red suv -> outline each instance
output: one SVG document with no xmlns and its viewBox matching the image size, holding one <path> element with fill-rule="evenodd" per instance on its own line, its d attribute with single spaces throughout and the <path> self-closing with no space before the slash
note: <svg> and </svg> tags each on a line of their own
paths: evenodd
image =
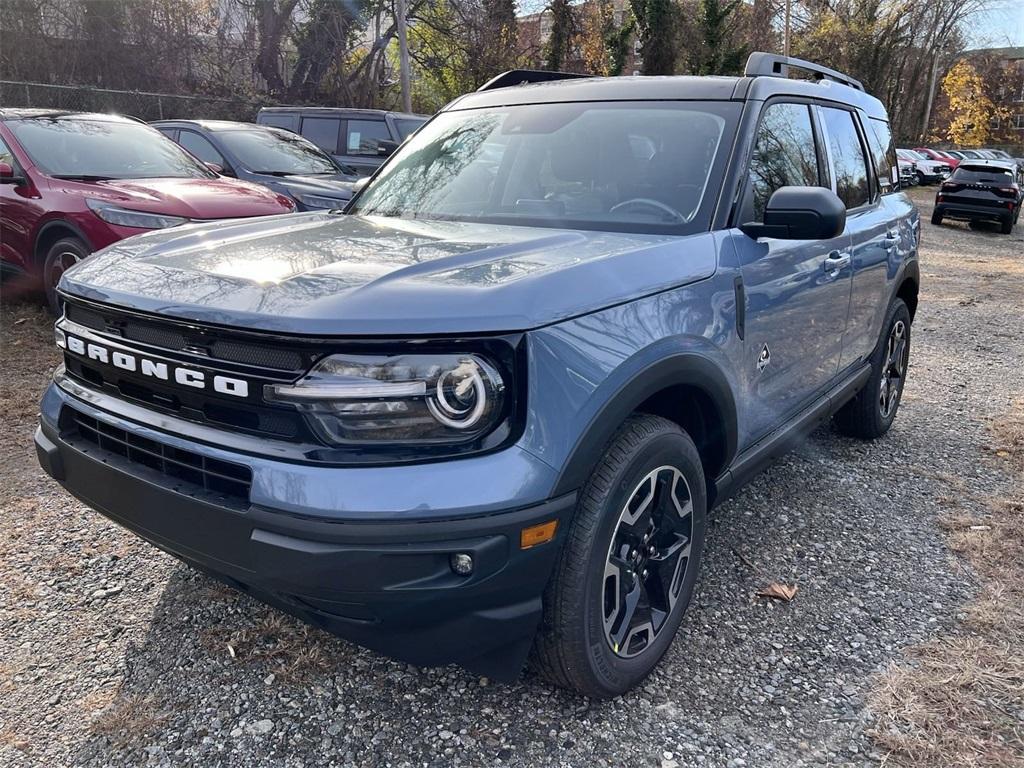
<svg viewBox="0 0 1024 768">
<path fill-rule="evenodd" d="M 66 269 L 87 255 L 124 238 L 149 230 L 172 227 L 191 221 L 258 216 L 293 212 L 295 206 L 289 199 L 262 186 L 221 177 L 158 131 L 136 120 L 114 115 L 63 112 L 58 110 L 0 109 L 0 257 L 4 271 L 25 274 L 43 286 L 52 309 L 57 310 L 56 284 Z"/>
</svg>

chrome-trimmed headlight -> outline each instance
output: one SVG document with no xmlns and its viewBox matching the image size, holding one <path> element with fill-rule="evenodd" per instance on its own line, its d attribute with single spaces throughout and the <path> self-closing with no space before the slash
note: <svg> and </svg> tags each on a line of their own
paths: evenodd
<svg viewBox="0 0 1024 768">
<path fill-rule="evenodd" d="M 263 394 L 268 401 L 292 404 L 307 415 L 321 440 L 331 445 L 372 444 L 442 444 L 471 442 L 490 432 L 507 417 L 507 385 L 497 366 L 480 353 L 404 353 L 392 356 L 345 354 L 329 355 L 318 362 L 303 378 L 292 384 L 266 384 Z"/>
<path fill-rule="evenodd" d="M 100 218 L 109 223 L 120 226 L 144 229 L 160 229 L 178 226 L 187 222 L 187 218 L 139 211 L 123 208 L 102 200 L 87 198 L 86 202 L 89 208 Z"/>
</svg>

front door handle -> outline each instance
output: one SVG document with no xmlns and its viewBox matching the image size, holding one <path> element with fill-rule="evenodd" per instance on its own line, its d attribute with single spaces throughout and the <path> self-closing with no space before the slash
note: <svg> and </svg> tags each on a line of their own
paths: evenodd
<svg viewBox="0 0 1024 768">
<path fill-rule="evenodd" d="M 850 265 L 851 261 L 851 254 L 847 252 L 832 251 L 823 262 L 825 272 L 834 273 Z"/>
</svg>

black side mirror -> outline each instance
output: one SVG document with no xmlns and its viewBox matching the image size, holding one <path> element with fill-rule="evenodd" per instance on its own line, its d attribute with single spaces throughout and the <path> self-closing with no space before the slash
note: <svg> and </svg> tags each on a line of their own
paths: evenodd
<svg viewBox="0 0 1024 768">
<path fill-rule="evenodd" d="M 761 237 L 795 240 L 825 240 L 834 238 L 841 234 L 845 228 L 846 214 L 845 206 L 835 193 L 825 187 L 803 186 L 785 186 L 776 190 L 769 199 L 765 210 L 763 223 L 753 222 L 741 224 L 739 229 L 754 240 Z"/>
<path fill-rule="evenodd" d="M 388 140 L 379 140 L 378 144 L 377 153 L 379 156 L 386 157 L 391 155 L 398 147 L 400 143 Z"/>
<path fill-rule="evenodd" d="M 22 184 L 26 181 L 23 176 L 19 175 L 9 163 L 0 162 L 0 184 L 11 184 L 18 185 Z"/>
</svg>

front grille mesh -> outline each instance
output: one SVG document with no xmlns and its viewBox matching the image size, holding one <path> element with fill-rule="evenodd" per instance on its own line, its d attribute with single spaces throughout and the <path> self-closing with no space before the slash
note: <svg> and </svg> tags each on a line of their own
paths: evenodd
<svg viewBox="0 0 1024 768">
<path fill-rule="evenodd" d="M 164 475 L 170 480 L 205 491 L 220 498 L 247 504 L 252 481 L 251 470 L 245 466 L 212 458 L 193 452 L 176 448 L 115 427 L 69 408 L 73 431 L 83 440 L 109 453 L 122 457 L 132 463 L 146 466 Z"/>
<path fill-rule="evenodd" d="M 100 311 L 68 302 L 65 310 L 69 320 L 99 332 L 108 333 L 113 330 L 123 338 L 167 350 L 181 351 L 192 345 L 208 350 L 210 358 L 259 367 L 285 371 L 300 371 L 306 367 L 303 356 L 294 350 L 264 344 L 216 339 L 190 339 L 187 333 L 170 324 L 151 322 L 133 316 L 107 315 Z"/>
</svg>

